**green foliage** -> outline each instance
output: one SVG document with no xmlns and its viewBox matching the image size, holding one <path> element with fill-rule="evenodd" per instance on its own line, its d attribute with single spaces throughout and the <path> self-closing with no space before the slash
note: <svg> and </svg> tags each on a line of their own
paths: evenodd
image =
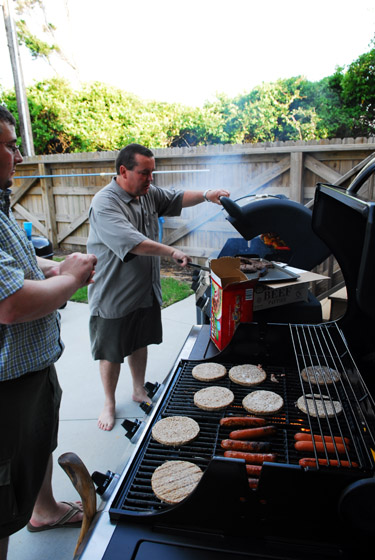
<svg viewBox="0 0 375 560">
<path fill-rule="evenodd" d="M 44 58 L 48 60 L 51 53 L 60 49 L 55 45 L 48 45 L 46 42 L 39 39 L 34 35 L 30 31 L 27 26 L 25 20 L 18 20 L 16 24 L 17 30 L 18 41 L 20 45 L 24 44 L 29 50 L 33 59 L 40 58 Z"/>
<path fill-rule="evenodd" d="M 203 108 L 194 108 L 181 105 L 144 100 L 132 94 L 99 82 L 85 84 L 79 89 L 73 89 L 67 81 L 57 78 L 31 85 L 27 90 L 36 154 L 116 150 L 131 142 L 138 142 L 152 148 L 194 146 L 212 144 L 269 142 L 373 135 L 375 131 L 375 50 L 373 41 L 371 51 L 362 55 L 347 68 L 337 68 L 334 74 L 316 82 L 310 82 L 301 76 L 278 80 L 273 83 L 263 83 L 247 93 L 231 98 L 223 94 L 218 94 L 213 102 L 206 103 Z M 0 102 L 6 105 L 17 118 L 17 104 L 14 90 L 4 91 L 0 86 Z M 38 0 L 28 0 L 33 4 Z"/>
</svg>

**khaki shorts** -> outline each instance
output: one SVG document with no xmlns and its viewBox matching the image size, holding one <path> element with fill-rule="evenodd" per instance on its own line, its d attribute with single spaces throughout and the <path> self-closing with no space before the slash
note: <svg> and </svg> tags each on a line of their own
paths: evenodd
<svg viewBox="0 0 375 560">
<path fill-rule="evenodd" d="M 134 351 L 152 344 L 160 344 L 162 341 L 162 334 L 161 311 L 160 306 L 155 299 L 153 307 L 142 308 L 135 311 L 122 318 L 114 319 L 107 319 L 96 316 L 91 316 L 89 326 L 91 345 L 91 351 L 94 360 L 105 360 L 114 363 L 123 363 L 125 357 L 131 355 Z"/>
<path fill-rule="evenodd" d="M 15 380 L 0 382 L 0 455 L 0 538 L 7 537 L 25 526 L 29 520 L 46 471 L 47 463 L 52 452 L 56 449 L 59 417 L 59 410 L 62 392 L 58 382 L 55 369 L 53 365 L 43 370 L 26 374 Z"/>
</svg>

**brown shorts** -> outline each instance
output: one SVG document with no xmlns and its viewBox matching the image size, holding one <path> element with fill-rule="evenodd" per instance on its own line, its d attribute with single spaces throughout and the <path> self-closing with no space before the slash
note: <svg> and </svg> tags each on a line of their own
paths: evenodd
<svg viewBox="0 0 375 560">
<path fill-rule="evenodd" d="M 53 365 L 43 370 L 29 373 L 14 380 L 0 382 L 0 462 L 0 538 L 6 537 L 24 527 L 30 519 L 35 502 L 44 477 L 49 457 L 57 446 L 57 438 L 60 402 L 62 392 L 58 382 L 55 369 Z"/>
<path fill-rule="evenodd" d="M 134 351 L 152 344 L 160 344 L 162 341 L 162 334 L 161 311 L 160 306 L 155 299 L 153 307 L 142 308 L 135 311 L 122 318 L 114 319 L 107 319 L 96 316 L 91 316 L 89 325 L 92 355 L 94 360 L 106 360 L 113 363 L 123 363 L 125 357 L 131 355 Z"/>
</svg>

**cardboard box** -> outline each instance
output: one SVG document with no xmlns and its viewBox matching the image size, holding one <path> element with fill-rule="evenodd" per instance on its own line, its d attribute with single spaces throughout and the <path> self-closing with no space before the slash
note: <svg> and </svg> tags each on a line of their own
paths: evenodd
<svg viewBox="0 0 375 560">
<path fill-rule="evenodd" d="M 259 280 L 248 280 L 247 276 L 240 270 L 240 258 L 226 257 L 211 260 L 210 264 L 211 268 L 211 306 L 210 329 L 211 340 L 220 351 L 225 348 L 232 338 L 237 325 L 241 322 L 251 322 L 253 315 L 253 303 L 254 287 Z"/>
<path fill-rule="evenodd" d="M 284 305 L 300 301 L 308 301 L 309 284 L 320 279 L 325 279 L 328 277 L 299 269 L 288 267 L 289 270 L 300 275 L 298 279 L 288 282 L 280 282 L 269 284 L 264 282 L 258 283 L 254 290 L 254 295 L 253 310 L 256 311 L 272 307 Z"/>
</svg>

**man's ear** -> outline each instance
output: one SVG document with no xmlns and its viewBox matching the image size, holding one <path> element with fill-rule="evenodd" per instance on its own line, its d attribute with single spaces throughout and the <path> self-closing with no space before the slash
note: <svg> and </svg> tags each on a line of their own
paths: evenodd
<svg viewBox="0 0 375 560">
<path fill-rule="evenodd" d="M 120 173 L 119 173 L 122 177 L 126 178 L 128 169 L 123 165 L 120 165 L 119 170 Z"/>
</svg>

